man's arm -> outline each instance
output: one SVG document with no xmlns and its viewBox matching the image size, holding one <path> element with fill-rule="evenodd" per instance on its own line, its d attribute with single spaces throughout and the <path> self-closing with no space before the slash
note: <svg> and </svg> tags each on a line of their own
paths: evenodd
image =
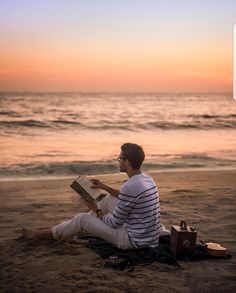
<svg viewBox="0 0 236 293">
<path fill-rule="evenodd" d="M 91 180 L 93 184 L 92 188 L 98 188 L 102 189 L 106 191 L 110 194 L 115 197 L 118 197 L 119 193 L 119 190 L 115 189 L 114 189 L 111 187 L 107 185 L 106 185 L 99 180 L 97 179 L 91 179 Z"/>
<path fill-rule="evenodd" d="M 117 228 L 121 227 L 127 220 L 130 214 L 132 209 L 133 209 L 136 202 L 136 198 L 132 195 L 132 192 L 127 186 L 122 188 L 121 192 L 119 194 L 118 201 L 112 214 L 107 214 L 103 215 L 103 221 L 109 226 L 116 229 Z"/>
</svg>

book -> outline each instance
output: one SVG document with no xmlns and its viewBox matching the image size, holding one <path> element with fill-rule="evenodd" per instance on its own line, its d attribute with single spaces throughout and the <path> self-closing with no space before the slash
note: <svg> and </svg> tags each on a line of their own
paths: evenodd
<svg viewBox="0 0 236 293">
<path fill-rule="evenodd" d="M 79 176 L 77 179 L 72 182 L 71 187 L 74 190 L 81 196 L 84 200 L 92 202 L 96 200 L 97 201 L 103 200 L 101 199 L 107 195 L 100 189 L 96 188 L 92 188 L 93 183 L 90 180 L 90 179 L 85 176 Z"/>
</svg>

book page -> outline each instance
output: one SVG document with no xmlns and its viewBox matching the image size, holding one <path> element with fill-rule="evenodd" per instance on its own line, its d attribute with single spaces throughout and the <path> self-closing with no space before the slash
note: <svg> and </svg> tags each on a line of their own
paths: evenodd
<svg viewBox="0 0 236 293">
<path fill-rule="evenodd" d="M 79 176 L 76 180 L 91 196 L 95 199 L 101 195 L 102 193 L 102 191 L 101 190 L 96 188 L 97 189 L 90 187 L 94 184 L 86 177 L 84 176 Z"/>
</svg>

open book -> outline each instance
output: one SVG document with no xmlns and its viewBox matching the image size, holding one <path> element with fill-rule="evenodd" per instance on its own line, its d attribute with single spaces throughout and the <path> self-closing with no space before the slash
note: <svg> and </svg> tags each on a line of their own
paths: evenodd
<svg viewBox="0 0 236 293">
<path fill-rule="evenodd" d="M 72 189 L 74 189 L 84 200 L 89 201 L 91 202 L 95 200 L 99 201 L 104 197 L 107 195 L 99 189 L 98 188 L 94 188 L 90 187 L 94 184 L 85 176 L 79 176 L 71 185 Z"/>
</svg>

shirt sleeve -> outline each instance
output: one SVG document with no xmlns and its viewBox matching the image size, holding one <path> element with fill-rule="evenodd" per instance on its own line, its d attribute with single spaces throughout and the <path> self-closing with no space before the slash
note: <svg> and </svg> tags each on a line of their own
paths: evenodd
<svg viewBox="0 0 236 293">
<path fill-rule="evenodd" d="M 119 228 L 125 223 L 129 216 L 130 212 L 133 208 L 136 200 L 134 196 L 131 192 L 127 187 L 123 187 L 125 188 L 122 188 L 118 196 L 118 201 L 112 215 L 107 214 L 103 216 L 103 221 L 109 226 L 115 229 Z"/>
</svg>

